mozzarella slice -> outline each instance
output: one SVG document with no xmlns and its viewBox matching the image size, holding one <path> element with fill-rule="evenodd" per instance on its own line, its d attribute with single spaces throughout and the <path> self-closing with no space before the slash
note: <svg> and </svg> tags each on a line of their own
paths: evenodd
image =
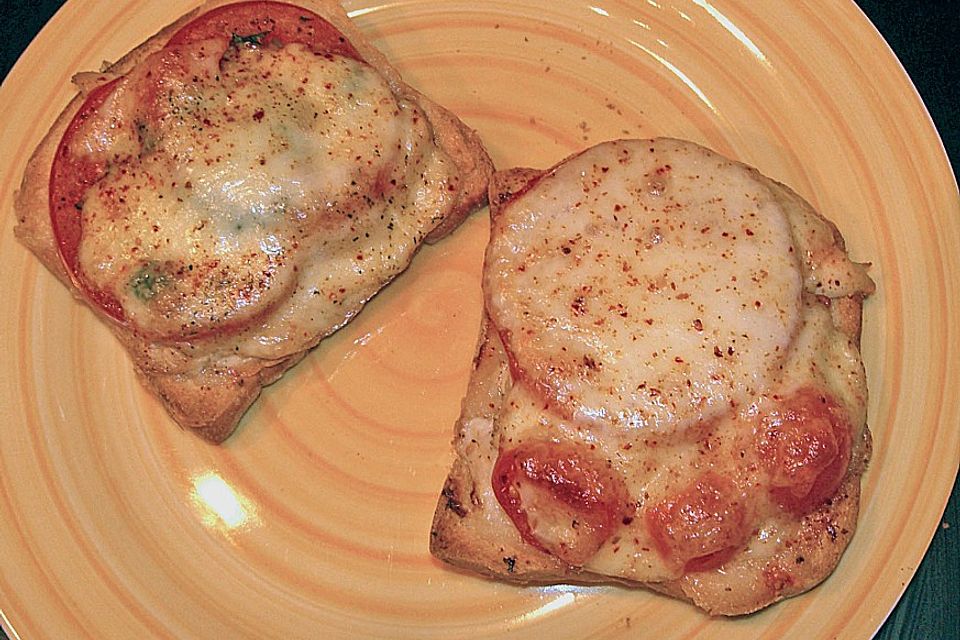
<svg viewBox="0 0 960 640">
<path fill-rule="evenodd" d="M 671 431 L 721 416 L 750 402 L 773 382 L 799 326 L 802 277 L 787 215 L 754 171 L 694 144 L 667 139 L 607 142 L 565 161 L 502 209 L 494 222 L 485 271 L 488 313 L 500 330 L 516 371 L 570 418 L 627 427 Z"/>
<path fill-rule="evenodd" d="M 107 165 L 107 173 L 88 193 L 82 208 L 84 231 L 79 253 L 82 276 L 94 287 L 113 296 L 136 327 L 157 337 L 179 339 L 243 329 L 235 354 L 274 359 L 306 348 L 350 317 L 359 306 L 405 266 L 418 243 L 450 206 L 451 161 L 435 147 L 429 125 L 417 107 L 398 98 L 382 76 L 363 62 L 335 55 L 319 56 L 300 43 L 274 47 L 222 46 L 203 42 L 161 50 L 121 84 L 82 135 L 91 156 Z"/>
</svg>

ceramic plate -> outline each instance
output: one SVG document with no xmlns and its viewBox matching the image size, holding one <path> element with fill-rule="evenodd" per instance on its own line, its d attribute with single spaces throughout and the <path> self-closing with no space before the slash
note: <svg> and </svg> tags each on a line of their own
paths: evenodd
<svg viewBox="0 0 960 640">
<path fill-rule="evenodd" d="M 0 267 L 3 273 L 0 315 L 0 603 L 7 632 L 23 638 L 289 638 L 359 636 L 434 638 L 556 637 L 755 638 L 868 637 L 878 628 L 913 574 L 938 523 L 958 465 L 960 333 L 950 320 L 960 316 L 960 225 L 956 185 L 940 142 L 920 100 L 891 51 L 850 1 L 646 0 L 447 2 L 409 0 L 347 3 L 356 21 L 411 82 L 478 128 L 498 166 L 545 166 L 588 144 L 614 137 L 668 135 L 689 138 L 751 164 L 795 188 L 841 227 L 855 260 L 870 262 L 879 292 L 866 303 L 863 342 L 876 451 L 866 480 L 860 529 L 836 573 L 815 591 L 741 620 L 710 619 L 683 604 L 643 591 L 615 588 L 522 588 L 497 584 L 449 570 L 429 557 L 427 545 L 432 512 L 451 458 L 449 440 L 470 369 L 480 314 L 479 270 L 487 231 L 487 211 L 478 212 L 454 235 L 419 254 L 411 268 L 348 326 L 265 393 L 227 444 L 215 448 L 176 428 L 134 378 L 127 356 L 103 327 L 13 240 L 11 200 L 27 157 L 71 95 L 70 75 L 117 57 L 193 6 L 192 1 L 70 0 L 42 32 L 2 86 Z"/>
</svg>

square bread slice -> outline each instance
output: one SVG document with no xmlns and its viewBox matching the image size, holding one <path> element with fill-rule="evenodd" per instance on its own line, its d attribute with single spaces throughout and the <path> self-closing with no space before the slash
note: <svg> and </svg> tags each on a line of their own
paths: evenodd
<svg viewBox="0 0 960 640">
<path fill-rule="evenodd" d="M 214 443 L 226 439 L 263 387 L 279 378 L 322 339 L 350 321 L 374 294 L 407 266 L 420 245 L 443 238 L 485 200 L 492 164 L 477 135 L 452 113 L 409 86 L 333 0 L 297 0 L 297 7 L 278 3 L 235 3 L 212 0 L 183 16 L 101 71 L 76 74 L 77 95 L 65 108 L 29 160 L 15 203 L 16 235 L 77 298 L 92 308 L 130 353 L 137 374 L 181 426 Z"/>
<path fill-rule="evenodd" d="M 838 230 L 794 192 L 754 170 L 688 141 L 659 139 L 607 141 L 544 170 L 519 168 L 495 173 L 490 185 L 491 233 L 482 276 L 485 308 L 478 353 L 453 438 L 454 462 L 437 503 L 430 541 L 432 554 L 449 564 L 496 579 L 522 584 L 611 583 L 644 587 L 692 602 L 712 615 L 746 614 L 813 587 L 832 572 L 856 529 L 861 477 L 871 453 L 871 438 L 866 423 L 866 380 L 859 352 L 862 302 L 875 289 L 863 266 L 850 261 Z"/>
</svg>

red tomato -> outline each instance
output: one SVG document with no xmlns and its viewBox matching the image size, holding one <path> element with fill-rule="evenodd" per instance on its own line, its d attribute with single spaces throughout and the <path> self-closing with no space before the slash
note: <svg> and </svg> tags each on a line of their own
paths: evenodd
<svg viewBox="0 0 960 640">
<path fill-rule="evenodd" d="M 826 394 L 810 388 L 803 388 L 784 400 L 780 406 L 763 416 L 757 435 L 757 447 L 763 464 L 770 475 L 770 493 L 783 508 L 797 514 L 803 514 L 817 507 L 835 493 L 847 470 L 851 455 L 851 427 L 842 409 L 835 400 Z"/>
<path fill-rule="evenodd" d="M 123 320 L 123 309 L 112 295 L 85 286 L 79 277 L 78 255 L 82 232 L 79 208 L 85 191 L 104 175 L 106 167 L 73 153 L 71 147 L 74 137 L 84 122 L 92 116 L 112 92 L 119 78 L 94 89 L 90 94 L 67 128 L 55 154 L 51 169 L 48 194 L 52 229 L 63 262 L 75 283 L 100 307 L 109 315 L 118 320 Z"/>
<path fill-rule="evenodd" d="M 728 560 L 742 547 L 749 533 L 746 508 L 739 492 L 733 482 L 711 471 L 706 473 L 686 489 L 646 509 L 645 514 L 646 525 L 661 555 L 672 562 L 683 565 L 685 573 L 708 570 L 718 567 Z"/>
<path fill-rule="evenodd" d="M 542 441 L 523 443 L 512 449 L 501 451 L 493 471 L 492 483 L 497 499 L 524 539 L 536 548 L 554 555 L 572 565 L 583 565 L 611 535 L 630 509 L 624 481 L 586 446 Z"/>
<path fill-rule="evenodd" d="M 92 117 L 110 96 L 118 83 L 118 79 L 93 89 L 66 129 L 57 149 L 51 168 L 49 187 L 49 203 L 52 229 L 63 262 L 74 283 L 94 303 L 109 316 L 120 322 L 126 321 L 123 308 L 115 297 L 86 283 L 79 272 L 78 257 L 83 231 L 79 208 L 86 191 L 105 175 L 108 167 L 103 163 L 94 162 L 73 150 L 75 137 L 85 121 Z M 261 45 L 270 45 L 297 42 L 308 45 L 319 55 L 337 54 L 361 60 L 360 55 L 336 28 L 318 15 L 293 5 L 279 2 L 242 2 L 217 8 L 200 16 L 177 31 L 167 43 L 168 48 L 203 40 L 221 38 L 225 44 L 249 42 Z"/>
<path fill-rule="evenodd" d="M 280 44 L 295 42 L 306 44 L 319 54 L 333 53 L 361 60 L 360 55 L 338 30 L 323 18 L 307 10 L 287 3 L 266 1 L 252 1 L 226 5 L 211 10 L 184 26 L 171 37 L 167 46 L 186 44 L 202 40 L 219 38 L 252 42 L 263 45 Z"/>
</svg>

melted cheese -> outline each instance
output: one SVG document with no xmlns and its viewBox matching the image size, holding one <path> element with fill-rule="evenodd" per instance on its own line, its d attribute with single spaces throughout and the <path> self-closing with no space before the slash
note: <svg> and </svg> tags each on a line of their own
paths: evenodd
<svg viewBox="0 0 960 640">
<path fill-rule="evenodd" d="M 303 45 L 290 44 L 280 49 L 201 43 L 162 50 L 125 79 L 81 135 L 91 155 L 108 165 L 107 174 L 88 193 L 82 208 L 84 232 L 79 252 L 81 274 L 91 285 L 114 296 L 138 329 L 161 338 L 181 339 L 243 329 L 234 339 L 233 356 L 276 358 L 305 349 L 349 319 L 384 283 L 405 267 L 416 246 L 452 205 L 447 184 L 454 179 L 452 162 L 434 145 L 429 125 L 417 107 L 402 100 L 372 67 L 347 57 L 315 55 Z"/>
<path fill-rule="evenodd" d="M 655 143 L 624 141 L 600 145 L 564 163 L 499 213 L 487 255 L 486 283 L 493 320 L 508 333 L 509 348 L 526 375 L 551 391 L 578 416 L 639 428 L 674 429 L 722 415 L 732 406 L 744 405 L 766 388 L 781 362 L 798 324 L 802 282 L 787 216 L 766 187 L 748 169 L 701 148 L 660 139 Z"/>
<path fill-rule="evenodd" d="M 488 310 L 507 340 L 521 378 L 506 389 L 502 408 L 492 428 L 502 450 L 532 439 L 584 443 L 623 477 L 638 509 L 583 567 L 588 572 L 648 583 L 677 578 L 682 570 L 662 557 L 640 513 L 712 470 L 742 487 L 752 534 L 736 562 L 762 562 L 780 552 L 797 534 L 801 522 L 769 498 L 755 437 L 759 416 L 777 406 L 778 398 L 806 385 L 827 390 L 846 409 L 853 429 L 852 440 L 859 443 L 865 425 L 866 383 L 858 347 L 834 326 L 819 274 L 830 273 L 834 295 L 867 294 L 873 286 L 863 269 L 851 262 L 834 242 L 832 229 L 789 191 L 695 145 L 671 140 L 611 143 L 564 164 L 508 205 L 495 221 L 485 273 Z M 561 390 L 602 411 L 566 411 L 551 400 L 552 389 L 526 372 L 568 363 L 556 354 L 571 353 L 605 363 L 599 374 L 567 378 Z M 636 381 L 668 380 L 675 367 L 693 383 L 673 388 L 672 406 L 623 392 Z M 714 356 L 710 344 L 724 335 L 738 338 L 739 358 Z M 690 313 L 716 321 L 709 341 L 690 331 Z M 495 452 L 472 456 L 474 478 L 487 478 Z M 484 516 L 489 523 L 505 517 L 483 483 Z M 582 305 L 597 312 L 570 313 L 568 301 L 586 286 L 593 287 Z M 678 287 L 629 287 L 626 277 L 678 283 Z M 635 242 L 652 224 L 658 227 L 659 244 Z M 722 402 L 697 402 L 698 387 L 721 394 Z M 768 274 L 741 287 L 729 284 L 761 269 Z M 650 352 L 680 355 L 689 369 L 669 357 L 650 360 Z M 473 433 L 472 442 L 486 442 L 487 420 L 481 420 L 483 438 Z M 675 292 L 689 292 L 691 297 L 678 301 Z M 649 182 L 657 181 L 656 195 L 650 193 Z M 715 374 L 723 383 L 707 382 Z M 669 163 L 669 172 L 656 172 Z"/>
</svg>

